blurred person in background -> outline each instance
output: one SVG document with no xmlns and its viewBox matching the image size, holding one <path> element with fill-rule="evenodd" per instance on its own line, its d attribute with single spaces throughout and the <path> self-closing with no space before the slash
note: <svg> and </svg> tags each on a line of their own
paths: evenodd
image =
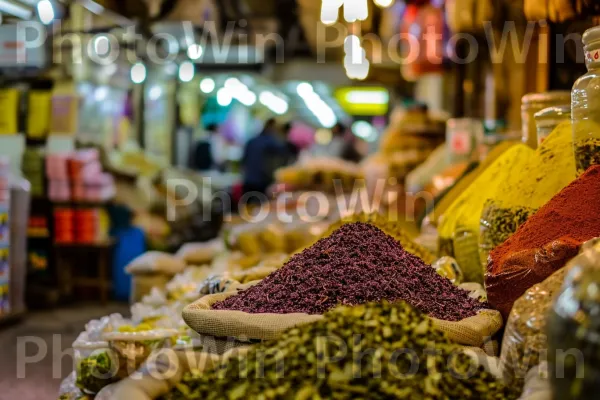
<svg viewBox="0 0 600 400">
<path fill-rule="evenodd" d="M 339 144 L 336 146 L 339 146 L 339 152 L 337 156 L 343 160 L 355 163 L 359 163 L 363 157 L 357 148 L 357 140 L 353 133 L 345 126 L 341 123 L 337 123 L 332 129 L 332 133 L 333 139 L 338 138 Z"/>
<path fill-rule="evenodd" d="M 289 152 L 285 142 L 279 138 L 277 126 L 275 119 L 269 119 L 265 124 L 263 130 L 259 135 L 248 141 L 244 149 L 242 160 L 243 176 L 243 193 L 255 192 L 266 194 L 268 189 L 274 182 L 274 175 L 276 170 L 286 165 L 289 159 Z"/>
<path fill-rule="evenodd" d="M 299 156 L 301 150 L 299 146 L 291 140 L 291 133 L 293 129 L 293 122 L 288 122 L 282 127 L 288 154 L 288 159 L 286 163 L 288 165 L 294 164 L 297 160 Z"/>
<path fill-rule="evenodd" d="M 217 170 L 221 169 L 223 161 L 222 156 L 221 141 L 218 124 L 209 124 L 206 128 L 206 136 L 199 140 L 194 147 L 190 159 L 190 168 L 197 171 L 204 172 L 217 169 Z"/>
</svg>

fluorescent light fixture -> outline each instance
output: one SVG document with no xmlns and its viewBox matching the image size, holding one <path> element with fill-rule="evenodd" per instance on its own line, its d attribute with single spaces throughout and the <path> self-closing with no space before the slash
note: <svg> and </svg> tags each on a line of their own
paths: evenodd
<svg viewBox="0 0 600 400">
<path fill-rule="evenodd" d="M 233 98 L 230 90 L 226 88 L 221 88 L 217 93 L 217 101 L 220 106 L 224 107 L 229 106 L 232 102 Z"/>
<path fill-rule="evenodd" d="M 331 128 L 338 122 L 335 114 L 331 107 L 324 101 L 318 93 L 316 93 L 311 85 L 307 83 L 300 83 L 297 88 L 297 92 L 304 102 L 309 111 L 314 115 L 322 126 L 326 128 Z"/>
<path fill-rule="evenodd" d="M 136 63 L 136 64 L 132 66 L 130 73 L 132 82 L 136 84 L 140 84 L 144 82 L 147 76 L 147 73 L 145 65 L 141 63 Z"/>
<path fill-rule="evenodd" d="M 205 78 L 201 80 L 200 85 L 200 89 L 203 93 L 208 94 L 212 93 L 214 90 L 216 86 L 214 79 L 210 78 Z"/>
<path fill-rule="evenodd" d="M 269 91 L 264 91 L 260 93 L 259 100 L 262 104 L 268 108 L 276 114 L 281 115 L 285 114 L 289 108 L 288 102 L 283 99 L 277 96 L 273 93 Z"/>
<path fill-rule="evenodd" d="M 50 0 L 40 0 L 37 6 L 37 10 L 40 20 L 43 24 L 48 25 L 53 22 L 55 18 L 55 14 L 53 6 Z"/>
<path fill-rule="evenodd" d="M 387 91 L 383 90 L 352 90 L 346 93 L 346 101 L 353 104 L 362 104 L 381 105 L 388 104 L 389 100 L 389 95 Z"/>
<path fill-rule="evenodd" d="M 201 45 L 199 44 L 192 44 L 188 47 L 187 52 L 187 54 L 189 58 L 193 60 L 197 60 L 201 58 L 203 54 L 203 49 Z"/>
<path fill-rule="evenodd" d="M 308 82 L 304 82 L 297 85 L 297 92 L 299 96 L 304 97 L 310 96 L 313 92 L 314 94 L 314 89 L 312 85 Z"/>
<path fill-rule="evenodd" d="M 29 9 L 20 5 L 4 0 L 0 0 L 0 12 L 12 15 L 25 20 L 28 20 L 32 18 L 33 12 Z"/>
<path fill-rule="evenodd" d="M 193 80 L 195 72 L 195 69 L 194 64 L 188 61 L 185 61 L 180 65 L 179 70 L 179 79 L 183 82 L 189 82 Z"/>
</svg>

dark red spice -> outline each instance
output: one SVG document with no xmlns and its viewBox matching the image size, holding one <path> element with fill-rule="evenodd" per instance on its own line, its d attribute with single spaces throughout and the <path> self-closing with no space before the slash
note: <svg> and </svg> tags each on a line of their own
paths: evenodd
<svg viewBox="0 0 600 400">
<path fill-rule="evenodd" d="M 538 211 L 507 240 L 490 253 L 485 280 L 489 303 L 507 318 L 515 301 L 530 287 L 543 281 L 557 270 L 563 267 L 567 261 L 576 255 L 581 244 L 600 235 L 600 166 L 594 166 L 565 188 Z"/>
<path fill-rule="evenodd" d="M 405 251 L 398 242 L 374 226 L 363 223 L 352 223 L 343 226 L 301 253 L 294 256 L 279 270 L 270 275 L 257 285 L 214 305 L 215 310 L 236 310 L 252 313 L 297 313 L 322 314 L 338 305 L 354 305 L 384 300 L 404 300 L 428 315 L 442 320 L 457 321 L 473 316 L 487 305 L 470 298 L 467 292 L 453 285 L 449 280 L 438 275 L 432 267 L 426 264 L 419 258 Z"/>
</svg>

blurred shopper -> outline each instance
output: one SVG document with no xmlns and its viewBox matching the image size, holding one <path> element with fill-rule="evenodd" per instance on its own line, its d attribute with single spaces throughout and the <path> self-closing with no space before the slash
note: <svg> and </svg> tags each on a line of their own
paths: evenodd
<svg viewBox="0 0 600 400">
<path fill-rule="evenodd" d="M 275 119 L 269 119 L 265 124 L 263 131 L 256 137 L 247 142 L 243 154 L 242 163 L 244 176 L 243 193 L 256 192 L 266 194 L 268 187 L 274 183 L 274 174 L 277 169 L 286 165 L 289 155 L 285 142 L 278 138 L 277 125 Z"/>
<path fill-rule="evenodd" d="M 346 161 L 358 163 L 362 160 L 362 156 L 356 148 L 356 137 L 349 130 L 346 126 L 338 122 L 331 130 L 332 132 L 332 139 L 328 147 L 329 156 L 340 158 Z"/>
<path fill-rule="evenodd" d="M 299 156 L 301 150 L 299 146 L 291 140 L 291 135 L 293 127 L 293 122 L 289 122 L 283 125 L 283 132 L 288 153 L 288 158 L 286 163 L 287 165 L 294 164 L 297 160 Z"/>
<path fill-rule="evenodd" d="M 206 128 L 207 135 L 196 143 L 190 158 L 190 168 L 199 171 L 203 172 L 215 169 L 219 169 L 219 165 L 215 159 L 214 148 L 215 141 L 219 140 L 219 127 L 215 124 L 209 124 Z"/>
</svg>

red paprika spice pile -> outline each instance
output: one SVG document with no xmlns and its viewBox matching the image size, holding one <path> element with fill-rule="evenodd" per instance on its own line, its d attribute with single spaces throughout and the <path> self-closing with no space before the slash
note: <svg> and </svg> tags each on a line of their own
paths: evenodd
<svg viewBox="0 0 600 400">
<path fill-rule="evenodd" d="M 600 235 L 600 166 L 594 166 L 554 197 L 535 214 L 506 241 L 492 251 L 489 258 L 485 280 L 489 303 L 507 318 L 514 302 L 530 287 L 544 280 L 557 270 L 563 267 L 567 261 L 575 256 L 583 243 Z"/>
</svg>

